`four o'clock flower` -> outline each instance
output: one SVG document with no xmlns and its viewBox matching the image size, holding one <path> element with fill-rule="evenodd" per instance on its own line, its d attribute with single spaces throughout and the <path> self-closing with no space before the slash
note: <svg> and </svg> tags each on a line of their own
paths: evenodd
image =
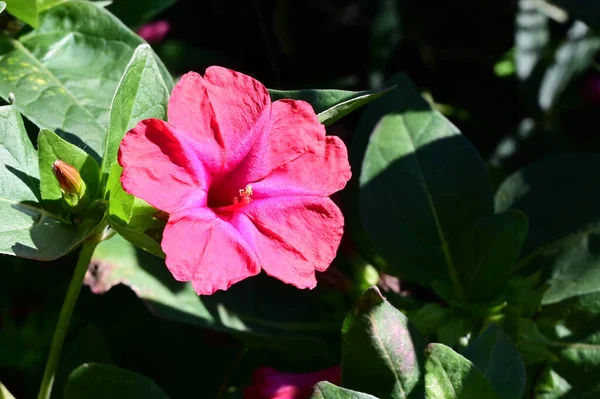
<svg viewBox="0 0 600 399">
<path fill-rule="evenodd" d="M 265 87 L 253 78 L 222 67 L 209 67 L 204 76 L 191 72 L 182 77 L 173 91 L 168 107 L 168 122 L 155 119 L 145 119 L 125 135 L 119 150 L 119 163 L 124 168 L 121 181 L 125 190 L 170 215 L 161 240 L 167 266 L 177 281 L 190 281 L 198 294 L 212 294 L 263 270 L 269 275 L 299 288 L 314 288 L 316 284 L 315 271 L 325 271 L 335 256 L 343 232 L 343 217 L 339 209 L 328 197 L 345 186 L 351 175 L 345 145 L 336 137 L 327 136 L 312 107 L 304 101 L 280 100 L 272 103 Z"/>
<path fill-rule="evenodd" d="M 312 393 L 314 385 L 322 381 L 327 381 L 339 385 L 341 381 L 341 368 L 338 366 L 305 374 L 298 374 L 281 372 L 271 368 L 263 367 L 257 369 L 254 373 L 253 385 L 244 389 L 244 399 L 309 399 Z"/>
</svg>

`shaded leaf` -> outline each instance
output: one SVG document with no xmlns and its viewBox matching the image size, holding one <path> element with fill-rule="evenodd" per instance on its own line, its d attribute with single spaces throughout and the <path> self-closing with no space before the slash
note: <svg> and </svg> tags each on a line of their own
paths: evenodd
<svg viewBox="0 0 600 399">
<path fill-rule="evenodd" d="M 121 398 L 126 399 L 168 399 L 168 397 L 155 383 L 146 377 L 133 372 L 115 366 L 92 363 L 82 365 L 72 372 L 65 387 L 65 399 L 98 399 L 113 398 L 117 399 Z"/>
<path fill-rule="evenodd" d="M 422 355 L 426 341 L 402 313 L 385 300 L 377 288 L 373 287 L 365 292 L 346 318 L 342 331 L 342 380 L 344 386 L 361 392 L 366 392 L 384 398 L 398 398 L 419 397 L 422 393 Z"/>
<path fill-rule="evenodd" d="M 524 364 L 518 349 L 507 334 L 497 324 L 491 324 L 481 335 L 471 342 L 469 346 L 464 353 L 464 356 L 472 362 L 485 376 L 501 399 L 520 399 L 524 393 L 527 376 Z"/>
<path fill-rule="evenodd" d="M 125 284 L 159 316 L 171 320 L 236 334 L 240 338 L 271 347 L 289 356 L 332 361 L 330 345 L 323 341 L 332 336 L 339 337 L 340 318 L 331 307 L 319 300 L 318 291 L 299 290 L 262 275 L 237 283 L 226 291 L 220 291 L 210 296 L 197 296 L 190 283 L 177 282 L 166 267 L 164 261 L 137 248 L 120 236 L 116 236 L 98 245 L 85 281 L 93 292 L 99 294 L 118 284 Z"/>
<path fill-rule="evenodd" d="M 143 44 L 143 40 L 129 30 L 111 14 L 87 1 L 69 1 L 55 6 L 41 14 L 39 28 L 15 41 L 7 38 L 0 40 L 0 96 L 7 100 L 10 93 L 14 93 L 16 109 L 41 128 L 47 128 L 56 132 L 64 138 L 82 148 L 99 160 L 102 152 L 112 98 L 129 60 L 138 45 Z M 172 87 L 172 80 L 165 67 L 159 62 L 161 74 L 168 86 Z"/>
<path fill-rule="evenodd" d="M 528 223 L 525 215 L 519 211 L 512 210 L 493 215 L 482 220 L 464 234 L 461 240 L 461 248 L 457 265 L 458 271 L 465 288 L 465 294 L 471 303 L 490 301 L 497 298 L 501 293 L 505 285 L 509 271 L 518 257 L 522 246 L 527 236 Z"/>
<path fill-rule="evenodd" d="M 425 386 L 427 399 L 478 399 L 482 398 L 491 399 L 498 399 L 500 398 L 494 391 L 490 383 L 480 371 L 467 359 L 455 352 L 450 348 L 441 344 L 430 344 L 426 351 L 427 359 L 425 363 Z"/>
<path fill-rule="evenodd" d="M 397 79 L 397 87 L 389 94 L 370 105 L 361 120 L 356 134 L 358 142 L 369 138 L 360 173 L 360 214 L 366 230 L 377 251 L 389 264 L 390 270 L 407 280 L 429 285 L 436 279 L 451 280 L 459 297 L 464 297 L 459 281 L 453 241 L 479 220 L 493 214 L 491 183 L 486 168 L 476 151 L 452 124 L 427 104 L 405 76 Z"/>
<path fill-rule="evenodd" d="M 302 100 L 308 102 L 313 108 L 317 114 L 320 122 L 327 126 L 333 123 L 346 115 L 378 98 L 392 90 L 394 88 L 389 88 L 377 91 L 365 91 L 357 92 L 338 90 L 322 90 L 318 89 L 308 90 L 289 91 L 277 90 L 269 90 L 272 101 L 283 99 L 289 99 Z"/>
<path fill-rule="evenodd" d="M 121 0 L 112 2 L 107 8 L 128 26 L 135 28 L 150 20 L 158 14 L 176 2 L 176 0 L 138 0 L 134 2 Z"/>
<path fill-rule="evenodd" d="M 328 382 L 319 382 L 315 387 L 315 392 L 312 394 L 311 399 L 378 399 L 373 396 L 363 393 L 354 391 L 344 388 L 336 386 Z"/>
<path fill-rule="evenodd" d="M 527 272 L 542 270 L 550 286 L 543 299 L 543 304 L 555 303 L 571 297 L 597 292 L 600 286 L 600 209 L 597 205 L 600 201 L 600 187 L 592 183 L 595 179 L 595 172 L 600 166 L 600 156 L 596 154 L 572 154 L 552 157 L 529 166 L 508 177 L 501 185 L 496 195 L 496 208 L 501 211 L 511 208 L 523 211 L 529 219 L 529 232 L 521 258 L 512 269 Z"/>
</svg>

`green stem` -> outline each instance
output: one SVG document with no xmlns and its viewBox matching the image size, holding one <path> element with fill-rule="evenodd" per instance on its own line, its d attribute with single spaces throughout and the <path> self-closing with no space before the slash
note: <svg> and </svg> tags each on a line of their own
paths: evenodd
<svg viewBox="0 0 600 399">
<path fill-rule="evenodd" d="M 53 338 L 44 373 L 38 397 L 38 399 L 49 399 L 51 394 L 53 384 L 63 344 L 82 284 L 94 251 L 100 240 L 93 236 L 84 242 L 63 304 Z"/>
</svg>

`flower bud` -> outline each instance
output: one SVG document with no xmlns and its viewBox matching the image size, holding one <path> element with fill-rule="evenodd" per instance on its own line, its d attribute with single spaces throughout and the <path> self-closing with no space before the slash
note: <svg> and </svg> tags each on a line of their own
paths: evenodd
<svg viewBox="0 0 600 399">
<path fill-rule="evenodd" d="M 53 172 L 59 184 L 63 197 L 69 206 L 73 207 L 77 206 L 84 195 L 86 190 L 86 186 L 77 169 L 70 165 L 60 160 L 57 160 L 53 163 L 52 168 Z"/>
</svg>

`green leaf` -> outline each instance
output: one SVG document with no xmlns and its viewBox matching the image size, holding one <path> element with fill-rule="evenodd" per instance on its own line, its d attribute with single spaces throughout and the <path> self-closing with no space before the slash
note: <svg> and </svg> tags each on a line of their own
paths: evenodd
<svg viewBox="0 0 600 399">
<path fill-rule="evenodd" d="M 471 304 L 494 300 L 500 295 L 505 285 L 508 273 L 516 260 L 527 235 L 528 225 L 527 218 L 522 212 L 511 210 L 491 216 L 482 220 L 470 229 L 461 239 L 461 249 L 457 267 L 460 277 L 463 282 L 466 296 Z"/>
<path fill-rule="evenodd" d="M 501 399 L 520 399 L 524 393 L 527 377 L 525 367 L 519 351 L 508 335 L 497 324 L 492 324 L 477 338 L 471 343 L 463 355 L 468 359 L 483 373 Z"/>
<path fill-rule="evenodd" d="M 8 4 L 6 5 L 7 11 L 17 18 L 21 20 L 34 27 L 34 28 L 38 26 L 38 13 L 36 0 L 9 0 Z"/>
<path fill-rule="evenodd" d="M 366 392 L 382 398 L 401 399 L 422 395 L 422 355 L 426 341 L 402 313 L 385 300 L 377 288 L 373 287 L 365 292 L 346 318 L 342 331 L 342 380 L 344 386 L 361 392 Z"/>
<path fill-rule="evenodd" d="M 166 119 L 166 114 L 169 96 L 169 91 L 161 76 L 160 71 L 152 51 L 148 45 L 142 45 L 137 48 L 129 64 L 117 89 L 111 110 L 105 148 L 105 154 L 102 165 L 103 179 L 107 179 L 105 186 L 105 195 L 109 202 L 108 216 L 111 226 L 125 238 L 141 248 L 159 257 L 165 257 L 159 243 L 145 233 L 149 229 L 161 229 L 166 223 L 153 217 L 158 211 L 145 202 L 125 192 L 121 186 L 120 179 L 122 168 L 116 163 L 119 145 L 125 133 L 143 119 L 151 118 Z"/>
<path fill-rule="evenodd" d="M 123 284 L 131 288 L 134 293 L 147 304 L 156 315 L 174 321 L 235 334 L 243 339 L 252 339 L 254 343 L 266 345 L 295 358 L 332 360 L 331 346 L 323 341 L 329 335 L 339 336 L 342 315 L 337 316 L 332 308 L 319 300 L 319 291 L 300 290 L 263 275 L 254 277 L 235 284 L 226 291 L 220 291 L 210 296 L 197 296 L 190 283 L 182 283 L 175 280 L 162 260 L 135 247 L 121 236 L 117 235 L 99 244 L 93 257 L 92 267 L 85 282 L 94 293 L 100 294 L 119 284 Z"/>
<path fill-rule="evenodd" d="M 492 215 L 493 211 L 491 182 L 484 164 L 475 150 L 453 125 L 437 112 L 432 110 L 405 76 L 397 78 L 397 87 L 389 94 L 370 105 L 360 121 L 357 132 L 357 142 L 368 142 L 360 173 L 360 210 L 363 224 L 378 252 L 388 263 L 391 271 L 407 280 L 429 285 L 436 279 L 450 279 L 459 297 L 464 297 L 459 281 L 453 241 L 479 220 Z"/>
<path fill-rule="evenodd" d="M 378 399 L 373 396 L 363 393 L 354 391 L 336 386 L 328 382 L 324 381 L 319 383 L 315 386 L 315 390 L 310 399 Z"/>
<path fill-rule="evenodd" d="M 155 383 L 146 377 L 130 371 L 114 366 L 102 364 L 88 363 L 90 364 L 83 364 L 72 372 L 65 387 L 65 399 L 102 399 L 107 398 L 122 399 L 168 399 L 168 397 Z"/>
<path fill-rule="evenodd" d="M 550 286 L 543 299 L 543 304 L 555 303 L 575 296 L 598 292 L 600 285 L 600 210 L 600 186 L 589 183 L 595 180 L 595 171 L 600 168 L 600 154 L 591 154 L 563 155 L 549 158 L 527 167 L 508 177 L 498 190 L 496 197 L 496 208 L 501 211 L 511 208 L 523 211 L 528 217 L 530 227 L 522 255 L 513 268 L 525 273 L 541 270 L 549 277 L 548 282 Z"/>
<path fill-rule="evenodd" d="M 64 140 L 54 133 L 46 129 L 42 129 L 39 134 L 38 139 L 39 161 L 42 203 L 45 209 L 59 212 L 64 209 L 63 201 L 59 183 L 53 173 L 52 166 L 56 160 L 61 160 L 78 170 L 86 186 L 85 197 L 90 201 L 97 199 L 99 194 L 100 172 L 99 166 L 95 160 L 84 151 L 72 144 Z"/>
<path fill-rule="evenodd" d="M 150 118 L 166 119 L 169 96 L 169 90 L 163 79 L 154 54 L 149 45 L 143 44 L 136 49 L 119 84 L 112 102 L 106 139 L 104 155 L 102 166 L 102 174 L 109 174 L 112 164 L 117 161 L 118 148 L 126 132 L 134 127 L 139 121 Z"/>
<path fill-rule="evenodd" d="M 269 90 L 272 101 L 283 99 L 289 99 L 302 100 L 308 102 L 313 108 L 317 114 L 320 122 L 327 126 L 333 123 L 346 115 L 391 91 L 393 87 L 377 91 L 364 91 L 358 92 L 338 90 L 321 90 L 317 89 L 307 90 L 288 91 L 276 90 Z"/>
<path fill-rule="evenodd" d="M 15 398 L 1 382 L 0 383 L 0 399 L 15 399 Z M 367 396 L 366 396 L 367 398 L 369 397 Z"/>
<path fill-rule="evenodd" d="M 490 383 L 480 371 L 467 359 L 455 352 L 450 348 L 441 344 L 430 344 L 426 351 L 427 359 L 425 363 L 425 370 L 426 370 L 425 381 L 426 399 L 433 399 L 501 399 L 494 391 Z"/>
<path fill-rule="evenodd" d="M 54 6 L 41 14 L 39 28 L 15 41 L 7 38 L 0 40 L 0 96 L 7 100 L 10 93 L 14 93 L 15 107 L 40 128 L 47 128 L 56 132 L 64 138 L 82 148 L 99 160 L 102 153 L 106 131 L 108 126 L 110 105 L 116 89 L 136 47 L 145 42 L 106 11 L 87 1 L 70 1 Z M 169 90 L 172 86 L 172 80 L 165 67 L 159 62 L 161 74 Z"/>
<path fill-rule="evenodd" d="M 585 22 L 595 29 L 600 29 L 600 4 L 594 0 L 554 0 L 551 2 L 566 10 L 573 18 L 581 20 Z"/>
<path fill-rule="evenodd" d="M 136 28 L 149 21 L 165 9 L 175 3 L 175 0 L 139 0 L 135 2 L 121 0 L 113 2 L 108 8 L 108 9 L 129 27 Z"/>
<path fill-rule="evenodd" d="M 4 167 L 0 167 L 0 220 L 2 224 L 0 231 L 0 253 L 41 260 L 50 260 L 55 259 L 74 249 L 81 241 L 95 229 L 100 219 L 92 218 L 78 225 L 65 224 L 61 217 L 42 208 L 40 204 L 41 199 L 39 184 L 38 156 L 27 135 L 20 115 L 9 106 L 0 107 L 0 163 Z"/>
<path fill-rule="evenodd" d="M 37 0 L 37 5 L 38 13 L 40 13 L 58 4 L 68 1 L 69 0 Z"/>
</svg>

